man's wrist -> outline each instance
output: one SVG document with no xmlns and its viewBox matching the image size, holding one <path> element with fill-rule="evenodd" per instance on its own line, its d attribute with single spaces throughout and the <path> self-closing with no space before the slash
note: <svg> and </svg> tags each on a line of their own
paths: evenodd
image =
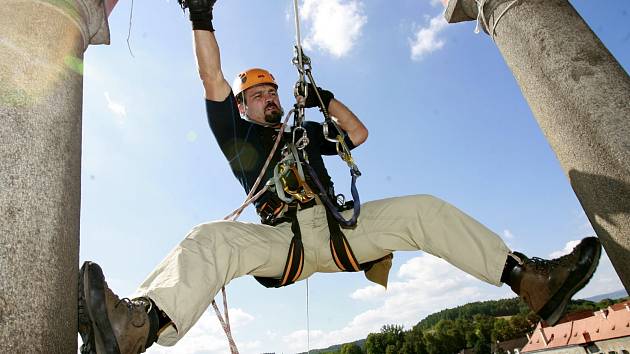
<svg viewBox="0 0 630 354">
<path fill-rule="evenodd" d="M 196 20 L 192 21 L 192 29 L 195 30 L 203 30 L 213 32 L 215 31 L 211 20 Z"/>
<path fill-rule="evenodd" d="M 327 90 L 322 90 L 320 89 L 319 93 L 325 108 L 327 109 L 325 110 L 329 110 L 329 107 L 330 103 L 334 97 L 334 94 L 331 92 Z"/>
</svg>

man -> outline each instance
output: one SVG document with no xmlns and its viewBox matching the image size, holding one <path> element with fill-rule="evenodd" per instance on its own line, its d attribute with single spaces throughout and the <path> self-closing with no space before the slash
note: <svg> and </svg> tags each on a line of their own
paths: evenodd
<svg viewBox="0 0 630 354">
<path fill-rule="evenodd" d="M 427 195 L 393 198 L 365 203 L 356 226 L 341 230 L 333 217 L 334 211 L 321 204 L 323 199 L 334 199 L 333 185 L 327 173 L 321 155 L 336 153 L 336 146 L 325 138 L 322 126 L 312 122 L 304 122 L 309 143 L 293 157 L 307 160 L 313 170 L 305 174 L 292 170 L 283 181 L 292 185 L 276 185 L 276 191 L 266 191 L 255 204 L 264 224 L 218 221 L 196 226 L 146 279 L 133 299 L 120 298 L 107 286 L 100 266 L 87 261 L 80 270 L 79 329 L 84 341 L 83 352 L 112 353 L 140 353 L 155 342 L 164 345 L 174 345 L 198 320 L 219 290 L 231 280 L 246 274 L 253 275 L 266 286 L 283 286 L 306 278 L 315 272 L 337 272 L 341 270 L 364 270 L 371 280 L 386 286 L 389 256 L 395 250 L 421 250 L 442 258 L 459 268 L 485 282 L 499 286 L 505 282 L 537 313 L 550 324 L 556 323 L 562 315 L 571 297 L 588 282 L 598 263 L 601 247 L 596 237 L 586 238 L 569 255 L 550 261 L 534 258 L 510 250 L 498 236 L 448 203 Z M 292 136 L 278 130 L 283 111 L 277 92 L 278 86 L 273 76 L 264 69 L 250 69 L 240 74 L 231 89 L 222 73 L 219 51 L 211 21 L 213 0 L 191 0 L 188 5 L 193 26 L 196 54 L 205 93 L 209 124 L 235 175 L 246 191 L 250 191 L 278 135 L 288 144 Z M 305 106 L 326 108 L 345 135 L 344 139 L 349 148 L 357 147 L 367 140 L 368 131 L 358 118 L 329 91 L 321 90 L 322 102 L 315 98 L 315 87 L 308 87 Z M 272 178 L 274 169 L 282 165 L 284 153 L 279 149 L 272 157 L 272 162 L 266 171 L 266 178 Z M 293 199 L 280 198 L 278 190 L 285 190 Z M 309 167 L 304 163 L 293 161 L 296 168 Z M 341 212 L 346 219 L 353 213 L 350 209 Z"/>
</svg>

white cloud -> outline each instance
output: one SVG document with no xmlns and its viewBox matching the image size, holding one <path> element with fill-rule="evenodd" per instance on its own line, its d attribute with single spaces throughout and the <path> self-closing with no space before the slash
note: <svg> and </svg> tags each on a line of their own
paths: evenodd
<svg viewBox="0 0 630 354">
<path fill-rule="evenodd" d="M 124 105 L 111 99 L 109 92 L 105 92 L 104 94 L 107 101 L 107 107 L 114 115 L 118 117 L 118 119 L 122 121 L 122 119 L 126 117 L 127 113 L 126 114 L 126 109 Z"/>
<path fill-rule="evenodd" d="M 400 324 L 409 329 L 426 316 L 442 309 L 451 308 L 471 302 L 513 297 L 517 296 L 507 286 L 497 287 L 486 284 L 467 274 L 458 270 L 442 259 L 429 255 L 423 255 L 411 259 L 401 266 L 397 273 L 398 281 L 391 281 L 385 294 L 380 286 L 372 285 L 355 290 L 350 296 L 357 301 L 380 301 L 379 305 L 357 315 L 342 328 L 329 331 L 310 330 L 310 348 L 322 348 L 335 344 L 344 343 L 366 337 L 370 332 L 378 332 L 384 324 Z M 575 298 L 582 298 L 618 290 L 623 288 L 607 257 L 603 254 L 599 268 L 592 280 Z M 289 351 L 300 352 L 307 346 L 307 332 L 303 328 L 282 336 L 282 340 Z M 570 251 L 576 241 L 570 241 L 562 252 Z"/>
<path fill-rule="evenodd" d="M 386 289 L 379 285 L 371 285 L 357 290 L 353 292 L 350 296 L 352 299 L 365 301 L 370 300 L 378 299 L 386 295 Z"/>
<path fill-rule="evenodd" d="M 147 350 L 147 354 L 223 354 L 229 352 L 228 342 L 221 326 L 212 309 L 208 309 L 191 330 L 173 347 L 164 347 L 156 344 Z M 238 328 L 245 326 L 254 320 L 253 316 L 238 308 L 230 308 L 229 312 L 231 327 L 239 350 L 244 349 L 258 349 L 261 345 L 260 341 L 246 342 L 238 341 Z"/>
<path fill-rule="evenodd" d="M 309 30 L 303 41 L 304 49 L 311 49 L 317 47 L 337 57 L 345 56 L 354 47 L 362 32 L 363 27 L 367 21 L 367 16 L 363 14 L 363 3 L 359 0 L 304 0 L 300 15 L 304 22 L 311 24 Z"/>
<path fill-rule="evenodd" d="M 570 253 L 580 242 L 580 240 L 571 240 L 573 241 L 568 241 L 565 246 L 564 249 L 558 251 L 552 252 L 549 256 L 550 260 L 551 259 L 557 258 Z"/>
<path fill-rule="evenodd" d="M 508 297 L 513 296 L 507 287 L 498 288 L 484 283 L 458 270 L 442 259 L 429 255 L 423 255 L 412 259 L 400 267 L 397 276 L 400 280 L 390 282 L 387 292 L 383 294 L 378 290 L 379 286 L 370 286 L 354 291 L 350 296 L 357 300 L 374 300 L 380 297 L 381 301 L 380 306 L 368 310 L 356 316 L 347 324 L 343 328 L 327 332 L 319 330 L 311 331 L 310 339 L 311 347 L 320 348 L 335 344 L 342 343 L 366 337 L 371 332 L 378 332 L 381 327 L 386 324 L 403 324 L 406 329 L 410 328 L 427 315 L 445 308 L 458 306 L 468 302 Z M 293 350 L 298 351 L 303 350 L 306 344 L 306 330 L 297 330 L 283 337 L 283 341 Z"/>
<path fill-rule="evenodd" d="M 503 232 L 503 236 L 507 239 L 514 239 L 514 235 L 513 234 L 510 230 L 506 229 Z"/>
<path fill-rule="evenodd" d="M 411 55 L 412 60 L 420 60 L 428 54 L 442 48 L 445 43 L 443 39 L 438 38 L 439 33 L 446 27 L 447 23 L 442 14 L 440 14 L 430 19 L 429 27 L 423 27 L 417 30 L 415 34 L 415 38 L 410 41 Z"/>
</svg>

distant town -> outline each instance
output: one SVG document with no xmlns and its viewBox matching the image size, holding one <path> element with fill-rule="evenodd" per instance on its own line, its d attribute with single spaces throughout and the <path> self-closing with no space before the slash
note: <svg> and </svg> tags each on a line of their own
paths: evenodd
<svg viewBox="0 0 630 354">
<path fill-rule="evenodd" d="M 366 338 L 354 342 L 337 345 L 324 349 L 311 350 L 308 354 L 487 354 L 511 354 L 534 353 L 557 354 L 630 354 L 630 298 L 624 290 L 583 300 L 573 300 L 564 318 L 554 326 L 547 326 L 517 298 L 470 303 L 451 309 L 443 310 L 428 316 L 410 329 L 405 331 L 402 325 L 389 324 L 382 327 L 379 333 L 371 333 Z"/>
</svg>

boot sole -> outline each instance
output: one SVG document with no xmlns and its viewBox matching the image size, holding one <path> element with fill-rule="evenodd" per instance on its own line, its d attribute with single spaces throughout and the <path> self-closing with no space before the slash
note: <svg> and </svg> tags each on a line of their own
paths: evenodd
<svg viewBox="0 0 630 354">
<path fill-rule="evenodd" d="M 551 299 L 538 313 L 541 318 L 546 321 L 549 326 L 553 326 L 558 322 L 565 312 L 571 298 L 589 282 L 593 275 L 598 265 L 601 254 L 601 245 L 598 239 L 595 238 L 596 246 L 594 258 L 590 265 L 588 270 L 584 276 L 570 290 L 565 292 L 561 290 L 556 293 Z"/>
<path fill-rule="evenodd" d="M 105 283 L 104 276 L 101 269 L 97 264 L 90 262 L 85 262 L 83 274 L 83 292 L 86 306 L 92 325 L 96 352 L 100 354 L 121 354 L 110 322 L 107 313 L 105 301 L 105 293 L 103 285 Z"/>
</svg>

